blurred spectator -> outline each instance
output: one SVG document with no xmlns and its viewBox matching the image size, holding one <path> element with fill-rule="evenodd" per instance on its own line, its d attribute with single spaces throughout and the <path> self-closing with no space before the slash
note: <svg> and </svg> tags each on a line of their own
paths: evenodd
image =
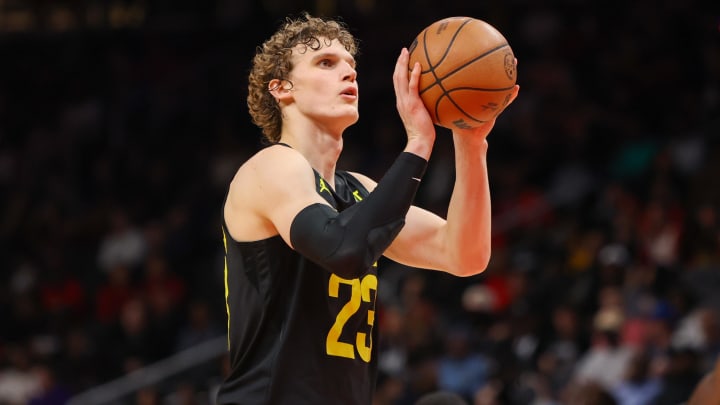
<svg viewBox="0 0 720 405">
<path fill-rule="evenodd" d="M 173 307 L 183 304 L 186 294 L 186 285 L 185 281 L 170 269 L 166 258 L 159 254 L 153 254 L 144 259 L 144 265 L 141 270 L 141 279 L 139 284 L 139 288 L 144 295 L 145 299 L 149 301 L 153 307 L 153 300 L 159 295 L 163 296 L 162 301 L 167 304 L 156 303 L 159 311 L 164 304 Z"/>
<path fill-rule="evenodd" d="M 687 349 L 681 349 L 671 351 L 668 365 L 662 377 L 661 389 L 653 401 L 653 405 L 671 405 L 682 403 L 691 397 L 693 391 L 702 378 L 702 374 L 697 352 Z"/>
<path fill-rule="evenodd" d="M 98 384 L 105 378 L 113 376 L 104 370 L 108 367 L 103 367 L 102 358 L 98 350 L 104 350 L 104 343 L 98 340 L 88 331 L 89 327 L 82 325 L 69 328 L 62 338 L 59 352 L 52 358 L 52 364 L 56 365 L 53 369 L 58 380 L 67 386 L 71 392 L 78 392 L 89 389 Z"/>
<path fill-rule="evenodd" d="M 712 202 L 704 201 L 696 206 L 690 213 L 686 227 L 683 231 L 683 237 L 681 241 L 681 249 L 682 255 L 690 268 L 697 269 L 720 266 L 720 218 L 718 215 L 717 208 Z"/>
<path fill-rule="evenodd" d="M 195 300 L 190 303 L 188 307 L 186 321 L 177 334 L 177 338 L 175 344 L 175 350 L 179 351 L 191 348 L 196 345 L 216 337 L 226 334 L 225 328 L 219 327 L 214 320 L 209 306 L 207 302 Z"/>
<path fill-rule="evenodd" d="M 619 405 L 610 392 L 601 385 L 591 382 L 587 382 L 585 383 L 570 387 L 567 396 L 566 403 L 576 405 Z"/>
<path fill-rule="evenodd" d="M 405 318 L 402 308 L 398 305 L 392 304 L 381 306 L 378 311 L 378 326 L 382 332 L 380 332 L 380 341 L 377 343 L 379 355 L 378 366 L 381 372 L 391 376 L 397 376 L 402 374 L 406 367 L 406 351 L 404 322 Z"/>
<path fill-rule="evenodd" d="M 164 398 L 163 402 L 166 403 L 176 405 L 206 405 L 194 384 L 190 382 L 183 381 L 177 385 L 171 393 Z"/>
<path fill-rule="evenodd" d="M 379 375 L 375 392 L 373 396 L 373 405 L 393 405 L 399 402 L 403 396 L 406 390 L 406 385 L 402 378 L 395 376 L 381 373 Z"/>
<path fill-rule="evenodd" d="M 139 289 L 142 293 L 143 300 L 146 305 L 148 321 L 152 328 L 153 339 L 158 346 L 155 350 L 158 355 L 163 357 L 172 354 L 177 340 L 177 334 L 182 324 L 182 318 L 185 312 L 185 305 L 186 286 L 184 280 L 170 270 L 165 257 L 153 253 L 144 260 L 144 265 L 141 269 L 142 278 L 139 284 Z"/>
<path fill-rule="evenodd" d="M 623 346 L 620 340 L 620 331 L 623 321 L 623 312 L 617 307 L 609 306 L 598 311 L 593 322 L 594 331 L 590 348 L 579 359 L 576 367 L 574 379 L 578 384 L 585 384 L 589 383 L 598 384 L 608 391 L 614 389 L 621 381 L 633 354 L 633 350 L 627 346 Z"/>
<path fill-rule="evenodd" d="M 445 344 L 444 354 L 440 356 L 438 363 L 438 389 L 453 392 L 470 401 L 477 390 L 487 383 L 492 371 L 492 366 L 489 360 L 473 349 L 470 333 L 466 326 L 451 327 L 444 336 Z"/>
<path fill-rule="evenodd" d="M 44 276 L 40 278 L 38 287 L 41 301 L 44 312 L 59 327 L 63 322 L 84 317 L 86 309 L 86 297 L 82 282 L 78 275 L 72 271 L 65 252 L 58 247 L 51 247 L 43 251 L 44 266 L 42 268 Z"/>
<path fill-rule="evenodd" d="M 108 336 L 102 337 L 113 350 L 108 353 L 100 353 L 108 359 L 104 362 L 114 375 L 121 375 L 131 372 L 160 358 L 158 351 L 163 351 L 168 348 L 158 346 L 157 342 L 147 310 L 146 303 L 139 298 L 133 298 L 123 306 L 118 323 L 107 332 Z"/>
<path fill-rule="evenodd" d="M 714 364 L 714 362 L 720 353 L 720 325 L 718 311 L 713 308 L 699 306 L 684 317 L 674 331 L 672 338 L 672 346 L 676 348 L 685 349 L 691 349 L 703 354 L 703 368 L 710 369 Z"/>
<path fill-rule="evenodd" d="M 98 322 L 104 325 L 108 325 L 116 322 L 123 307 L 136 293 L 135 289 L 132 283 L 130 270 L 125 264 L 117 264 L 108 270 L 103 276 L 103 280 L 98 286 L 95 295 L 95 316 Z"/>
<path fill-rule="evenodd" d="M 612 393 L 619 405 L 643 405 L 650 404 L 660 391 L 662 386 L 658 377 L 652 375 L 650 364 L 650 358 L 643 353 L 636 353 L 632 358 L 629 363 L 622 381 L 612 389 Z"/>
<path fill-rule="evenodd" d="M 33 372 L 33 361 L 28 347 L 21 345 L 13 345 L 5 348 L 8 363 L 4 365 L 0 370 L 0 403 L 11 405 L 26 405 L 29 400 L 42 391 L 42 381 L 39 375 Z"/>
<path fill-rule="evenodd" d="M 468 402 L 458 395 L 450 391 L 438 391 L 436 392 L 430 393 L 422 396 L 414 405 L 468 405 Z"/>
<path fill-rule="evenodd" d="M 109 228 L 106 234 L 102 238 L 101 244 L 98 253 L 98 263 L 100 268 L 105 271 L 108 271 L 117 265 L 124 265 L 132 269 L 139 265 L 145 253 L 146 248 L 144 236 L 132 221 L 127 212 L 122 209 L 115 209 L 109 213 Z"/>
<path fill-rule="evenodd" d="M 670 206 L 664 201 L 653 200 L 646 206 L 638 225 L 638 239 L 641 245 L 642 253 L 651 264 L 667 268 L 676 265 L 680 251 L 680 236 L 682 228 L 682 212 L 678 212 L 678 207 Z"/>
<path fill-rule="evenodd" d="M 501 380 L 497 379 L 493 379 L 486 384 L 479 390 L 475 394 L 473 401 L 473 405 L 501 405 L 505 403 L 504 396 L 503 394 L 506 390 L 506 388 Z"/>
<path fill-rule="evenodd" d="M 420 364 L 435 357 L 441 350 L 442 344 L 439 328 L 438 307 L 426 297 L 426 279 L 418 273 L 414 272 L 407 275 L 404 280 L 400 294 L 404 311 L 403 334 L 403 340 L 406 352 L 406 361 L 408 365 L 415 363 Z"/>
<path fill-rule="evenodd" d="M 135 400 L 134 405 L 161 405 L 162 403 L 161 395 L 155 387 L 145 387 L 138 390 L 135 394 Z"/>
<path fill-rule="evenodd" d="M 33 367 L 33 371 L 40 383 L 40 388 L 39 392 L 31 397 L 28 402 L 28 405 L 65 405 L 71 396 L 71 391 L 57 380 L 55 373 L 48 365 L 40 364 Z"/>
<path fill-rule="evenodd" d="M 569 305 L 560 305 L 554 309 L 552 314 L 550 331 L 542 338 L 538 348 L 537 367 L 538 371 L 548 379 L 549 388 L 554 397 L 570 380 L 573 374 L 575 366 L 588 347 L 588 339 L 578 318 L 577 311 Z"/>
<path fill-rule="evenodd" d="M 560 405 L 559 398 L 559 393 L 554 390 L 549 378 L 541 374 L 535 373 L 530 373 L 525 376 L 525 384 L 528 390 L 529 397 L 524 401 L 532 405 Z"/>
<path fill-rule="evenodd" d="M 8 309 L 8 318 L 5 329 L 0 332 L 8 342 L 26 342 L 33 336 L 39 335 L 46 331 L 46 325 L 43 312 L 40 304 L 35 294 L 29 293 L 25 293 L 11 296 L 10 306 Z"/>
</svg>

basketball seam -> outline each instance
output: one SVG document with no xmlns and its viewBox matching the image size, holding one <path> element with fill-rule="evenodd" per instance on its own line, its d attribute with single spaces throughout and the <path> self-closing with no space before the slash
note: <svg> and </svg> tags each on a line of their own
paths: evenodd
<svg viewBox="0 0 720 405">
<path fill-rule="evenodd" d="M 446 79 L 467 66 L 477 61 L 490 54 L 509 46 L 507 43 L 506 43 L 488 51 L 460 66 L 439 79 L 436 78 L 436 83 L 431 86 L 428 86 L 426 89 L 430 88 L 437 83 L 442 90 L 442 94 L 437 99 L 434 108 L 436 117 L 438 122 L 441 122 L 441 118 L 439 114 L 439 104 L 445 96 L 453 106 L 454 105 L 457 110 L 467 117 L 477 122 L 482 123 L 487 121 L 480 120 L 467 113 L 453 98 L 451 94 L 457 90 L 476 90 L 496 92 L 506 91 L 512 89 L 515 85 L 504 88 L 494 88 L 490 89 L 469 87 L 456 87 L 449 91 L 442 86 L 442 80 Z"/>
<path fill-rule="evenodd" d="M 457 67 L 442 77 L 435 74 L 435 66 L 431 66 L 429 70 L 421 73 L 431 73 L 435 79 L 433 83 L 427 86 L 418 93 L 422 95 L 423 93 L 437 85 L 441 87 L 443 91 L 443 95 L 445 94 L 445 90 L 442 85 L 441 81 L 446 79 L 469 65 L 499 50 L 509 47 L 509 43 L 505 43 L 494 48 Z M 426 60 L 428 60 L 428 66 L 430 64 L 429 58 L 426 51 Z M 503 88 L 498 90 L 504 90 Z M 450 48 L 450 45 L 447 47 Z"/>
<path fill-rule="evenodd" d="M 491 91 L 495 91 L 499 92 L 502 91 L 506 91 L 511 89 L 515 86 L 513 86 L 501 89 L 489 89 L 469 87 L 463 87 L 453 88 L 452 90 L 448 91 L 446 95 L 448 100 L 455 106 L 457 110 L 467 117 L 476 122 L 481 123 L 488 122 L 485 120 L 481 120 L 474 117 L 458 105 L 452 97 L 450 93 L 460 90 L 474 90 Z"/>
<path fill-rule="evenodd" d="M 440 80 L 446 79 L 471 64 L 495 52 L 504 48 L 509 47 L 509 44 L 505 43 L 494 48 L 490 50 L 459 66 L 445 75 Z"/>
<path fill-rule="evenodd" d="M 476 90 L 490 92 L 500 92 L 510 90 L 514 88 L 514 86 L 515 85 L 503 88 L 491 88 L 473 87 L 469 86 L 459 87 L 455 87 L 447 92 L 448 94 L 454 92 L 458 90 Z"/>
<path fill-rule="evenodd" d="M 420 95 L 437 85 L 440 91 L 440 95 L 436 99 L 433 108 L 437 122 L 441 122 L 439 107 L 443 98 L 447 97 L 450 103 L 463 115 L 469 119 L 479 123 L 484 123 L 488 121 L 481 120 L 474 117 L 464 110 L 453 98 L 451 93 L 461 90 L 472 90 L 492 92 L 501 92 L 513 89 L 514 85 L 503 88 L 488 88 L 472 87 L 468 86 L 455 88 L 449 91 L 443 85 L 442 81 L 446 79 L 481 59 L 497 51 L 510 47 L 507 42 L 492 48 L 455 68 L 441 77 L 437 73 L 437 67 L 441 66 L 443 62 L 450 53 L 455 41 L 464 27 L 474 19 L 466 18 L 454 32 L 447 45 L 444 52 L 435 64 L 432 63 L 429 52 L 427 39 L 428 29 L 423 31 L 423 50 L 428 66 L 428 71 L 421 71 L 421 74 L 431 74 L 434 80 L 433 83 L 427 86 L 419 92 Z"/>
<path fill-rule="evenodd" d="M 426 37 L 427 35 L 427 30 L 424 31 L 423 42 L 423 48 L 425 53 L 425 57 L 428 62 L 429 70 L 427 71 L 421 71 L 421 74 L 426 73 L 432 73 L 437 78 L 434 74 L 435 68 L 441 65 L 444 60 L 447 56 L 455 40 L 459 34 L 460 30 L 472 20 L 468 18 L 460 25 L 453 35 L 448 44 L 446 48 L 444 53 L 439 60 L 436 65 L 433 66 L 431 62 L 429 53 L 428 53 Z M 427 87 L 433 87 L 432 86 Z"/>
<path fill-rule="evenodd" d="M 467 112 L 455 101 L 451 95 L 451 93 L 457 90 L 478 90 L 495 92 L 511 90 L 515 85 L 509 87 L 497 89 L 490 89 L 467 87 L 458 87 L 454 88 L 450 91 L 446 91 L 443 87 L 443 93 L 441 97 L 439 97 L 435 107 L 436 109 L 436 116 L 439 122 L 440 121 L 439 112 L 439 103 L 442 98 L 445 97 L 455 106 L 457 110 L 467 117 L 477 122 L 482 123 L 487 122 L 482 120 L 477 119 Z M 439 80 L 443 80 L 449 77 L 453 74 L 463 69 L 463 68 L 488 55 L 506 47 L 510 45 L 506 44 L 497 47 L 481 55 L 462 65 L 450 72 Z"/>
<path fill-rule="evenodd" d="M 423 50 L 425 54 L 425 58 L 428 62 L 429 71 L 420 73 L 431 73 L 435 79 L 434 83 L 428 86 L 419 93 L 420 94 L 437 84 L 440 88 L 442 93 L 437 99 L 434 107 L 436 119 L 439 121 L 439 115 L 438 106 L 443 97 L 448 94 L 440 81 L 441 79 L 436 75 L 435 70 L 436 67 L 441 65 L 448 53 L 460 31 L 467 24 L 473 20 L 471 18 L 467 18 L 456 30 L 446 48 L 445 52 L 435 66 L 431 62 L 427 46 L 427 28 L 423 34 Z"/>
</svg>

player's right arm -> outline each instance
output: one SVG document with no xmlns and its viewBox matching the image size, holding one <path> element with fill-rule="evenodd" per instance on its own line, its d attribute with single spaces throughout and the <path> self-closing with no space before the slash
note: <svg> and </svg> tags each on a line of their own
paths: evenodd
<svg viewBox="0 0 720 405">
<path fill-rule="evenodd" d="M 230 185 L 228 199 L 225 205 L 224 214 L 229 233 L 236 241 L 254 241 L 280 235 L 288 245 L 292 246 L 290 239 L 290 228 L 293 220 L 302 209 L 314 204 L 330 205 L 315 191 L 315 180 L 312 168 L 304 157 L 295 150 L 282 146 L 271 146 L 260 151 L 241 166 Z"/>
<path fill-rule="evenodd" d="M 303 156 L 293 149 L 278 146 L 267 148 L 260 152 L 243 165 L 232 182 L 224 214 L 230 236 L 239 241 L 252 241 L 268 238 L 279 234 L 287 244 L 304 256 L 328 270 L 344 278 L 354 278 L 362 274 L 375 263 L 399 233 L 405 222 L 405 216 L 416 193 L 420 178 L 424 172 L 427 162 L 413 153 L 402 153 L 368 197 L 339 213 L 315 192 L 315 179 L 312 169 Z"/>
</svg>

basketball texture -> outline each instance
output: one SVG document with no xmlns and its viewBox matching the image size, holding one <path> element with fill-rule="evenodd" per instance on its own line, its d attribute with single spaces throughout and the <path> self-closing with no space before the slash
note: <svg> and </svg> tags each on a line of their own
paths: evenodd
<svg viewBox="0 0 720 405">
<path fill-rule="evenodd" d="M 435 22 L 424 29 L 415 39 L 410 47 L 409 70 L 419 61 L 422 68 L 419 85 L 419 93 L 435 124 L 452 129 L 470 129 L 497 117 L 507 105 L 513 91 L 517 76 L 515 58 L 512 50 L 506 39 L 496 28 L 484 21 L 469 17 L 450 17 Z"/>
</svg>

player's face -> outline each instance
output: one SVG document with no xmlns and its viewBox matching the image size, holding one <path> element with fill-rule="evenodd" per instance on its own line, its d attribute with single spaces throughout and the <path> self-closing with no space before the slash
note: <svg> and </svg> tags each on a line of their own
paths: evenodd
<svg viewBox="0 0 720 405">
<path fill-rule="evenodd" d="M 336 40 L 328 41 L 324 38 L 320 38 L 322 45 L 317 51 L 303 45 L 298 45 L 293 51 L 293 68 L 289 77 L 293 84 L 292 93 L 297 108 L 305 115 L 321 124 L 343 129 L 357 121 L 359 117 L 358 108 L 358 90 L 357 75 L 354 57 Z"/>
</svg>

